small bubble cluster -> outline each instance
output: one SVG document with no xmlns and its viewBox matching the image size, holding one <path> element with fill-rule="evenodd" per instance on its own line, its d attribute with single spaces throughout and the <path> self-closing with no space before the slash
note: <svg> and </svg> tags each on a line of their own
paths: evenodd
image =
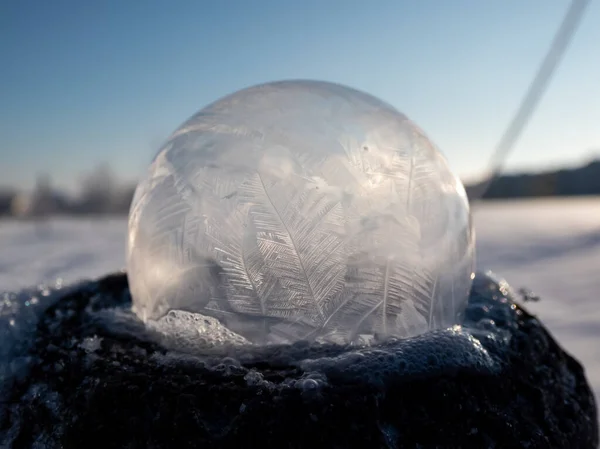
<svg viewBox="0 0 600 449">
<path fill-rule="evenodd" d="M 160 336 L 161 341 L 165 346 L 176 349 L 183 352 L 194 352 L 202 349 L 206 350 L 221 346 L 230 345 L 246 345 L 250 343 L 243 337 L 233 332 L 224 326 L 216 319 L 212 317 L 194 313 L 178 310 L 173 310 L 159 320 L 154 322 L 149 322 L 149 328 Z"/>
</svg>

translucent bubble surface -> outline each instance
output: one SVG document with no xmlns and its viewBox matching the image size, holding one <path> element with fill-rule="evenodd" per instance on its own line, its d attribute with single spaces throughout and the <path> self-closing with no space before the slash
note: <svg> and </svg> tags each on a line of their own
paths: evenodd
<svg viewBox="0 0 600 449">
<path fill-rule="evenodd" d="M 211 104 L 189 119 L 171 136 L 155 158 L 136 191 L 129 218 L 128 273 L 135 311 L 144 321 L 163 319 L 170 310 L 179 310 L 216 318 L 229 330 L 253 343 L 284 343 L 307 339 L 344 343 L 382 336 L 406 337 L 455 324 L 464 309 L 472 279 L 474 241 L 467 198 L 461 182 L 449 168 L 443 156 L 417 126 L 391 106 L 367 94 L 340 85 L 313 81 L 282 81 L 247 88 Z"/>
</svg>

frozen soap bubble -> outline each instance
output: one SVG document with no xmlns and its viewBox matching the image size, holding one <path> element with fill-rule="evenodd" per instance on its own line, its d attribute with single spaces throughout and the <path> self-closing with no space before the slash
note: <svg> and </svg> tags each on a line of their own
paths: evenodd
<svg viewBox="0 0 600 449">
<path fill-rule="evenodd" d="M 415 124 L 389 105 L 365 93 L 331 83 L 311 81 L 283 81 L 246 88 L 209 105 L 184 123 L 159 151 L 135 193 L 129 218 L 128 271 L 134 311 L 143 321 L 158 321 L 174 309 L 216 318 L 226 328 L 253 343 L 285 343 L 304 339 L 344 343 L 387 336 L 406 337 L 455 324 L 465 307 L 472 277 L 474 240 L 465 190 L 439 151 Z"/>
</svg>

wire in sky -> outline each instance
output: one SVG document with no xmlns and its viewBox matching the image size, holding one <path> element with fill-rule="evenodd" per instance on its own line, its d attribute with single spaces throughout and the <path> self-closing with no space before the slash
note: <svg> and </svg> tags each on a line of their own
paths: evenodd
<svg viewBox="0 0 600 449">
<path fill-rule="evenodd" d="M 549 49 L 516 112 L 500 139 L 493 153 L 487 175 L 484 181 L 478 186 L 472 202 L 479 200 L 486 193 L 493 181 L 497 178 L 501 171 L 508 155 L 515 145 L 532 116 L 548 86 L 550 81 L 565 53 L 567 48 L 580 24 L 590 0 L 573 0 L 555 36 Z"/>
</svg>

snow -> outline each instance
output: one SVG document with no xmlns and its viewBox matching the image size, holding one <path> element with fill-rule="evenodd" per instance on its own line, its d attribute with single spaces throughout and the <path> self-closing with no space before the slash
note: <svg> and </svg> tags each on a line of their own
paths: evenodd
<svg viewBox="0 0 600 449">
<path fill-rule="evenodd" d="M 535 200 L 482 203 L 475 205 L 473 213 L 477 237 L 477 265 L 480 270 L 490 269 L 507 280 L 514 289 L 525 287 L 531 289 L 543 299 L 537 303 L 528 303 L 525 307 L 539 316 L 564 348 L 582 362 L 597 397 L 600 397 L 600 347 L 596 344 L 600 336 L 600 216 L 600 197 L 587 199 Z M 10 221 L 0 221 L 0 291 L 14 291 L 44 283 L 53 285 L 58 277 L 66 284 L 85 278 L 95 278 L 123 268 L 125 263 L 126 218 L 112 219 L 56 219 L 42 223 Z"/>
<path fill-rule="evenodd" d="M 600 215 L 600 198 L 585 199 L 535 200 L 479 204 L 473 211 L 477 237 L 477 266 L 481 269 L 490 269 L 505 278 L 514 289 L 524 287 L 531 289 L 542 298 L 540 302 L 527 304 L 528 311 L 538 315 L 561 345 L 582 363 L 597 398 L 600 398 L 600 347 L 597 343 L 600 336 Z"/>
<path fill-rule="evenodd" d="M 53 284 L 57 278 L 61 278 L 63 283 L 70 283 L 82 279 L 99 276 L 122 269 L 125 265 L 125 244 L 127 225 L 126 219 L 83 219 L 75 220 L 59 218 L 46 222 L 22 221 L 0 221 L 0 291 L 15 291 L 43 283 Z"/>
</svg>

